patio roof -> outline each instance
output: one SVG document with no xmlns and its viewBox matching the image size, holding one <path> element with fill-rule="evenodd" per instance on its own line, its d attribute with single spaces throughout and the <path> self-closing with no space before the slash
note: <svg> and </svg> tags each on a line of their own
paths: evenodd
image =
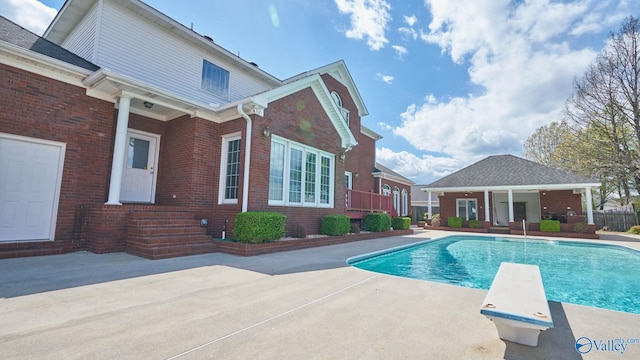
<svg viewBox="0 0 640 360">
<path fill-rule="evenodd" d="M 488 157 L 421 188 L 424 191 L 442 191 L 489 190 L 525 189 L 529 190 L 580 189 L 590 187 L 597 187 L 601 185 L 599 181 L 578 175 L 562 170 L 543 165 L 511 155 L 499 155 Z"/>
</svg>

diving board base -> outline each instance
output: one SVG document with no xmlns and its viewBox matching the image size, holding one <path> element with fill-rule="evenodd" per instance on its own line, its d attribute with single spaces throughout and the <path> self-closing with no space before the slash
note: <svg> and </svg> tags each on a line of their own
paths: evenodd
<svg viewBox="0 0 640 360">
<path fill-rule="evenodd" d="M 530 324 L 525 324 L 521 322 L 502 318 L 498 318 L 491 316 L 487 316 L 495 325 L 500 339 L 524 345 L 532 346 L 534 347 L 538 345 L 538 337 L 541 331 L 547 330 L 549 328 Z"/>
</svg>

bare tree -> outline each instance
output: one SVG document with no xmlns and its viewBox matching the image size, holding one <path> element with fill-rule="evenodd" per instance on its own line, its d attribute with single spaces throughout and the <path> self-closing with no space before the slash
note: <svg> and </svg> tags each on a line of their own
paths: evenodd
<svg viewBox="0 0 640 360">
<path fill-rule="evenodd" d="M 640 192 L 640 159 L 638 155 L 640 142 L 640 18 L 628 17 L 624 21 L 619 31 L 611 34 L 608 44 L 582 78 L 575 81 L 575 94 L 567 101 L 566 120 L 577 143 L 584 146 L 582 156 L 589 156 L 592 175 L 616 184 L 622 198 L 628 200 L 631 196 L 630 187 Z"/>
</svg>

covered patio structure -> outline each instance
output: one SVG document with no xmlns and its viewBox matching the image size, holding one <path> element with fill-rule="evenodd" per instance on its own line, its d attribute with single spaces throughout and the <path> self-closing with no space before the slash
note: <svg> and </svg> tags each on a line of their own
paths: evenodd
<svg viewBox="0 0 640 360">
<path fill-rule="evenodd" d="M 421 188 L 421 190 L 427 192 L 429 201 L 433 192 L 438 194 L 441 219 L 441 224 L 446 225 L 448 217 L 460 217 L 468 228 L 470 220 L 475 223 L 480 222 L 483 229 L 506 230 L 540 230 L 539 225 L 541 220 L 560 220 L 562 232 L 573 232 L 577 222 L 587 225 L 584 232 L 595 233 L 592 205 L 592 189 L 601 186 L 600 182 L 561 170 L 546 166 L 511 155 L 499 155 L 486 158 Z M 427 205 L 431 216 L 431 200 Z"/>
</svg>

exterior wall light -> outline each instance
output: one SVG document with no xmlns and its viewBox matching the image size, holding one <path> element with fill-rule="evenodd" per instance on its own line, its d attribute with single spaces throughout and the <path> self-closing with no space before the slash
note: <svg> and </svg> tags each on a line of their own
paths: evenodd
<svg viewBox="0 0 640 360">
<path fill-rule="evenodd" d="M 266 138 L 270 136 L 271 135 L 271 131 L 269 127 L 267 125 L 263 130 L 263 136 Z"/>
<path fill-rule="evenodd" d="M 345 153 L 341 153 L 339 157 L 341 162 L 344 162 L 346 158 L 346 154 Z"/>
<path fill-rule="evenodd" d="M 153 103 L 145 101 L 144 104 L 143 102 L 145 108 L 147 109 L 151 109 L 154 105 Z"/>
</svg>

